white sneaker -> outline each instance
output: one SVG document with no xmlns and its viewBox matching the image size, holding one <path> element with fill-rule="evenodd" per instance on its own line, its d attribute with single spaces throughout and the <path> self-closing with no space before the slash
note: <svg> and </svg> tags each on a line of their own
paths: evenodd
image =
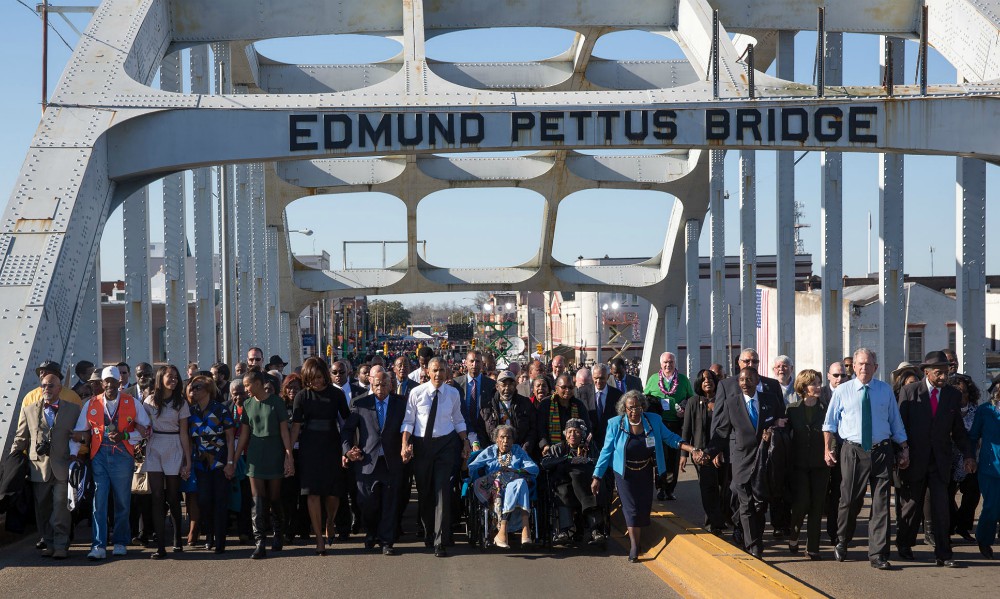
<svg viewBox="0 0 1000 599">
<path fill-rule="evenodd" d="M 115 556 L 123 556 L 127 555 L 127 549 L 125 545 L 117 544 L 114 545 L 113 554 Z"/>
<path fill-rule="evenodd" d="M 106 559 L 106 549 L 98 547 L 93 547 L 86 557 L 91 561 L 102 560 Z"/>
</svg>

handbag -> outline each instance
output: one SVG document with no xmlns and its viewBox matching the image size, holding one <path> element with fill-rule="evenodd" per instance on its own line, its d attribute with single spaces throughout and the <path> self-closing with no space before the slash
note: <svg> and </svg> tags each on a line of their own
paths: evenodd
<svg viewBox="0 0 1000 599">
<path fill-rule="evenodd" d="M 135 471 L 133 475 L 131 486 L 131 493 L 134 495 L 147 495 L 152 493 L 149 486 L 148 475 L 146 472 Z"/>
</svg>

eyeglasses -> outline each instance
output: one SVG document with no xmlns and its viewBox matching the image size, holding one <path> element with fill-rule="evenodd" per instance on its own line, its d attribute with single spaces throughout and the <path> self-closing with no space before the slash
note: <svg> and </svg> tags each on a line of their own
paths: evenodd
<svg viewBox="0 0 1000 599">
<path fill-rule="evenodd" d="M 632 406 L 630 407 L 626 407 L 625 410 L 629 412 L 641 411 L 643 407 L 639 406 Z"/>
</svg>

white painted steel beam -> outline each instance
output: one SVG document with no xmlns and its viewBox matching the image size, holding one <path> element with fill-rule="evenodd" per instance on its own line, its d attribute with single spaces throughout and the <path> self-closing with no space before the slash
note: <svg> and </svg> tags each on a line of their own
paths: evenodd
<svg viewBox="0 0 1000 599">
<path fill-rule="evenodd" d="M 185 174 L 179 173 L 166 176 L 163 181 L 164 264 L 166 311 L 165 332 L 166 361 L 181 368 L 186 367 L 189 359 L 188 312 L 186 270 L 185 264 L 188 248 L 186 233 L 186 201 Z M 160 85 L 163 90 L 178 93 L 183 91 L 181 52 L 176 52 L 163 58 L 160 71 Z"/>
<path fill-rule="evenodd" d="M 711 361 L 727 365 L 729 361 L 726 357 L 726 333 L 727 329 L 726 312 L 727 304 L 725 296 L 725 211 L 724 197 L 725 191 L 725 151 L 715 150 L 709 152 L 710 249 L 711 305 Z"/>
<path fill-rule="evenodd" d="M 977 384 L 988 380 L 986 368 L 985 305 L 986 283 L 985 255 L 986 251 L 986 164 L 979 160 L 959 158 L 957 162 L 956 209 L 956 345 L 960 371 L 970 376 Z"/>
<path fill-rule="evenodd" d="M 773 356 L 784 355 L 795 361 L 795 257 L 794 232 L 796 203 L 795 192 L 794 151 L 781 151 L 776 154 L 776 266 L 777 300 L 776 304 L 777 322 L 777 353 Z M 789 81 L 794 81 L 794 43 L 795 31 L 778 31 L 776 74 L 779 78 Z M 770 371 L 771 364 L 760 364 L 761 368 L 765 373 Z M 769 340 L 760 340 L 762 344 Z"/>
<path fill-rule="evenodd" d="M 904 282 L 904 154 L 879 154 L 879 211 L 878 218 L 879 240 L 879 282 L 880 292 L 878 361 L 886 367 L 879 369 L 879 376 L 888 381 L 892 369 L 906 358 L 906 336 Z M 902 84 L 904 63 L 904 41 L 898 38 L 882 37 L 880 41 L 880 58 L 884 78 L 886 74 L 886 45 L 892 45 L 892 81 Z"/>
<path fill-rule="evenodd" d="M 125 291 L 124 322 L 124 360 L 133 366 L 141 362 L 153 363 L 158 360 L 153 356 L 152 339 L 153 328 L 152 324 L 149 253 L 148 187 L 143 187 L 123 202 L 122 208 L 123 220 L 124 255 L 123 259 Z"/>
<path fill-rule="evenodd" d="M 823 151 L 820 155 L 821 203 L 821 231 L 820 263 L 822 282 L 822 299 L 821 304 L 823 361 L 822 368 L 826 370 L 833 361 L 840 361 L 844 355 L 843 302 L 843 158 L 841 153 Z M 826 37 L 825 74 L 827 85 L 842 85 L 843 59 L 843 35 L 839 33 L 828 33 Z"/>
<path fill-rule="evenodd" d="M 684 248 L 685 264 L 684 272 L 685 276 L 685 321 L 687 350 L 686 373 L 697 373 L 701 367 L 701 337 L 699 287 L 699 241 L 701 230 L 701 224 L 699 220 L 691 219 L 685 222 L 685 244 Z"/>
<path fill-rule="evenodd" d="M 739 157 L 740 173 L 740 301 L 741 306 L 740 323 L 740 348 L 757 348 L 756 319 L 756 261 L 757 257 L 756 196 L 756 152 L 751 150 L 742 150 Z M 732 368 L 732 361 L 728 360 L 722 365 L 727 369 Z"/>
<path fill-rule="evenodd" d="M 216 229 L 213 224 L 213 213 L 212 172 L 209 167 L 192 170 L 192 190 L 195 285 L 195 327 L 196 347 L 195 360 L 202 370 L 208 370 L 218 359 L 217 303 L 215 289 L 215 264 L 213 235 Z M 210 66 L 208 45 L 199 45 L 190 50 L 189 64 L 191 88 L 193 94 L 208 94 L 210 90 Z"/>
</svg>

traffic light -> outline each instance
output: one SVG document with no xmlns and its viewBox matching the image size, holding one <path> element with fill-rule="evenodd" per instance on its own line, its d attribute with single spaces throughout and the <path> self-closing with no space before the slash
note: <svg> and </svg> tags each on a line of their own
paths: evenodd
<svg viewBox="0 0 1000 599">
<path fill-rule="evenodd" d="M 331 357 L 333 353 L 333 349 L 331 344 L 327 344 L 326 349 L 326 356 Z"/>
<path fill-rule="evenodd" d="M 476 339 L 472 339 L 470 342 L 470 347 L 473 349 L 477 348 L 476 347 L 477 341 Z"/>
<path fill-rule="evenodd" d="M 388 356 L 389 350 L 388 342 L 384 342 L 383 345 L 383 353 Z"/>
<path fill-rule="evenodd" d="M 537 343 L 536 346 L 536 352 L 540 354 L 543 352 L 544 347 L 542 343 Z"/>
</svg>

